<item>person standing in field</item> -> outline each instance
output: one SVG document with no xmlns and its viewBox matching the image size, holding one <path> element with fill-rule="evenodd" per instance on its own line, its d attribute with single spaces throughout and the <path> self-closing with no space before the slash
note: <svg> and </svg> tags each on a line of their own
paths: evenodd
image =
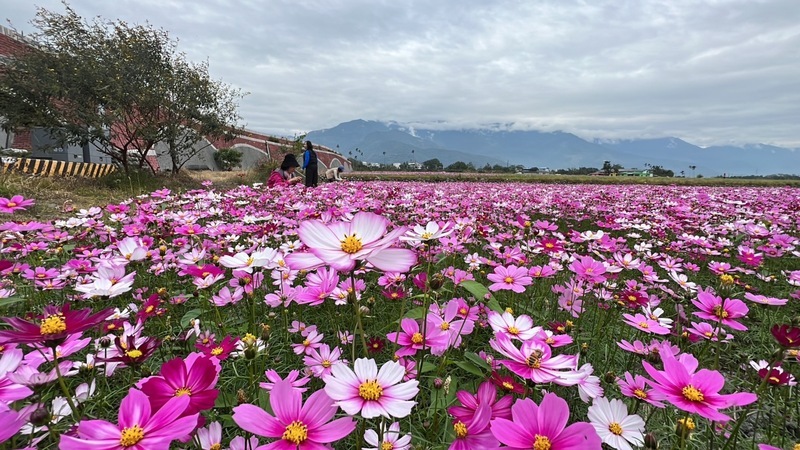
<svg viewBox="0 0 800 450">
<path fill-rule="evenodd" d="M 298 176 L 294 176 L 296 168 L 300 166 L 293 154 L 287 154 L 281 164 L 280 168 L 274 170 L 271 174 L 267 182 L 267 186 L 271 188 L 277 186 L 292 185 L 297 183 L 303 179 Z"/>
<path fill-rule="evenodd" d="M 304 153 L 304 160 L 302 168 L 305 172 L 305 187 L 316 187 L 318 184 L 318 160 L 317 155 L 313 148 L 311 141 L 306 141 L 306 149 Z"/>
</svg>

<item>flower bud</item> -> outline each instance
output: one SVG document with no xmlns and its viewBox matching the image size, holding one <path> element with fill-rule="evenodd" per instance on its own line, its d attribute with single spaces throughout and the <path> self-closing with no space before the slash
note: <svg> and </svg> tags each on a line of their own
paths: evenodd
<svg viewBox="0 0 800 450">
<path fill-rule="evenodd" d="M 246 394 L 244 390 L 240 388 L 237 392 L 237 403 L 240 405 L 248 402 L 248 399 Z"/>
<path fill-rule="evenodd" d="M 684 439 L 688 439 L 693 430 L 697 427 L 695 423 L 691 417 L 683 419 L 678 419 L 675 432 L 680 438 Z"/>
<path fill-rule="evenodd" d="M 658 440 L 657 439 L 653 433 L 647 433 L 644 437 L 644 446 L 645 450 L 658 450 L 659 448 Z"/>
<path fill-rule="evenodd" d="M 580 347 L 580 354 L 584 356 L 588 353 L 589 346 L 588 343 L 582 343 Z"/>
<path fill-rule="evenodd" d="M 616 374 L 612 371 L 608 371 L 604 376 L 604 381 L 607 383 L 614 383 L 616 380 Z"/>
<path fill-rule="evenodd" d="M 105 349 L 110 347 L 112 342 L 110 338 L 106 336 L 99 338 L 99 345 L 100 347 Z"/>
<path fill-rule="evenodd" d="M 440 273 L 433 274 L 429 281 L 429 286 L 431 290 L 436 291 L 440 289 L 443 285 L 445 281 L 445 277 Z"/>
<path fill-rule="evenodd" d="M 32 412 L 30 416 L 29 420 L 34 426 L 39 427 L 47 425 L 51 420 L 51 416 L 49 412 L 45 406 L 41 406 Z"/>
<path fill-rule="evenodd" d="M 434 384 L 434 388 L 439 389 L 443 388 L 444 382 L 441 378 L 436 377 L 438 378 L 435 378 L 433 384 Z"/>
<path fill-rule="evenodd" d="M 246 359 L 250 360 L 254 359 L 257 355 L 257 349 L 254 347 L 249 347 L 244 350 L 244 355 Z"/>
<path fill-rule="evenodd" d="M 268 340 L 271 332 L 271 326 L 267 324 L 261 324 L 261 339 L 265 341 Z"/>
</svg>

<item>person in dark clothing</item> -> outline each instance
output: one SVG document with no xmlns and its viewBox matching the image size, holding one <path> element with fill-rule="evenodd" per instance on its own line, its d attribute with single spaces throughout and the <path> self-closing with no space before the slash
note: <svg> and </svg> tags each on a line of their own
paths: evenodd
<svg viewBox="0 0 800 450">
<path fill-rule="evenodd" d="M 284 159 L 280 167 L 272 172 L 267 182 L 267 186 L 271 188 L 277 186 L 294 185 L 303 179 L 295 174 L 295 170 L 299 165 L 294 155 L 290 154 L 287 154 Z"/>
<path fill-rule="evenodd" d="M 318 162 L 317 155 L 313 148 L 311 141 L 306 141 L 306 149 L 304 153 L 304 160 L 302 168 L 305 172 L 305 186 L 310 187 L 316 187 L 318 184 Z"/>
</svg>

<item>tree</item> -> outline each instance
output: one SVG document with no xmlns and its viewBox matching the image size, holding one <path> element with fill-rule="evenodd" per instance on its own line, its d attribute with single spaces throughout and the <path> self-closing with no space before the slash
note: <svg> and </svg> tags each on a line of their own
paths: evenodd
<svg viewBox="0 0 800 450">
<path fill-rule="evenodd" d="M 433 158 L 422 163 L 423 169 L 427 171 L 439 171 L 443 170 L 443 164 L 437 158 Z"/>
<path fill-rule="evenodd" d="M 606 160 L 603 162 L 602 171 L 603 171 L 605 175 L 610 175 L 612 171 L 612 167 L 613 167 L 610 161 Z"/>
<path fill-rule="evenodd" d="M 692 169 L 692 173 L 694 177 L 694 172 L 696 169 L 696 165 L 690 165 L 688 166 L 691 171 Z"/>
<path fill-rule="evenodd" d="M 215 162 L 216 162 L 222 171 L 229 171 L 240 164 L 242 159 L 242 152 L 233 148 L 220 148 L 214 155 Z"/>
<path fill-rule="evenodd" d="M 651 171 L 653 175 L 653 176 L 662 177 L 674 177 L 674 171 L 665 169 L 659 165 L 654 165 L 652 166 L 651 167 Z"/>
<path fill-rule="evenodd" d="M 147 163 L 145 156 L 159 141 L 164 141 L 177 168 L 197 151 L 196 144 L 207 132 L 211 137 L 233 130 L 237 119 L 235 100 L 242 95 L 223 84 L 210 81 L 206 65 L 189 65 L 165 31 L 156 29 L 149 25 L 130 25 L 122 21 L 106 22 L 99 18 L 87 23 L 68 6 L 64 15 L 39 8 L 34 24 L 40 32 L 34 36 L 38 45 L 12 58 L 0 76 L 0 116 L 5 117 L 0 125 L 5 129 L 40 127 L 48 130 L 58 146 L 69 144 L 93 145 L 127 172 L 133 163 L 142 166 Z"/>
<path fill-rule="evenodd" d="M 470 165 L 461 161 L 457 161 L 453 163 L 446 167 L 446 171 L 453 172 L 460 172 L 469 171 L 470 169 Z"/>
</svg>

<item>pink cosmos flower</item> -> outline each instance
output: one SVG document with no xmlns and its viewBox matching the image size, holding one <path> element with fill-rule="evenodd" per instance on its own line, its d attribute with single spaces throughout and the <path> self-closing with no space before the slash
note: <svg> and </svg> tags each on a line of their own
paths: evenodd
<svg viewBox="0 0 800 450">
<path fill-rule="evenodd" d="M 432 349 L 434 354 L 440 354 L 448 347 L 458 348 L 461 343 L 461 335 L 468 335 L 473 332 L 474 326 L 474 321 L 463 319 L 457 315 L 461 304 L 457 300 L 453 299 L 448 302 L 441 311 L 435 304 L 430 307 L 431 312 L 427 316 L 428 325 L 433 325 L 438 327 L 448 335 L 448 345 Z"/>
<path fill-rule="evenodd" d="M 569 417 L 568 403 L 553 393 L 547 393 L 538 406 L 532 399 L 518 399 L 512 407 L 512 420 L 497 418 L 491 422 L 491 431 L 495 438 L 511 450 L 545 449 L 550 450 L 601 450 L 601 440 L 590 423 L 579 422 L 566 427 Z"/>
<path fill-rule="evenodd" d="M 298 230 L 298 236 L 309 250 L 305 252 L 295 252 L 286 256 L 286 263 L 293 269 L 310 269 L 327 264 L 341 272 L 350 272 L 355 268 L 358 261 L 366 261 L 382 271 L 393 272 L 407 272 L 417 261 L 416 253 L 412 250 L 392 247 L 407 230 L 407 227 L 397 227 L 387 234 L 386 229 L 390 223 L 387 219 L 374 213 L 362 211 L 356 214 L 350 222 L 339 222 L 326 224 L 318 220 L 303 221 Z"/>
<path fill-rule="evenodd" d="M 222 432 L 222 428 L 219 422 L 212 422 L 208 427 L 197 429 L 196 433 L 198 441 L 202 450 L 217 450 L 221 449 Z"/>
<path fill-rule="evenodd" d="M 319 333 L 316 331 L 311 331 L 305 338 L 301 343 L 296 344 L 292 344 L 293 352 L 298 355 L 304 354 L 309 355 L 311 350 L 318 348 L 322 345 L 321 342 L 325 335 Z"/>
<path fill-rule="evenodd" d="M 491 407 L 487 404 L 479 404 L 474 412 L 467 417 L 455 420 L 453 426 L 456 437 L 447 450 L 463 450 L 482 449 L 491 450 L 499 447 L 499 442 L 492 433 L 489 426 L 491 417 Z"/>
<path fill-rule="evenodd" d="M 697 294 L 697 298 L 692 300 L 692 303 L 702 311 L 692 313 L 697 316 L 715 323 L 720 323 L 735 330 L 746 331 L 747 327 L 736 320 L 746 316 L 750 310 L 741 300 L 735 299 L 724 299 L 715 295 L 709 291 L 699 290 Z"/>
<path fill-rule="evenodd" d="M 19 412 L 9 409 L 5 403 L 0 403 L 0 421 L 3 425 L 0 429 L 0 443 L 4 443 L 9 439 L 17 434 L 20 430 L 29 420 L 30 415 L 34 408 L 30 406 L 25 408 Z"/>
<path fill-rule="evenodd" d="M 638 375 L 633 375 L 629 372 L 624 373 L 624 381 L 621 377 L 617 382 L 623 395 L 627 397 L 634 398 L 648 403 L 659 408 L 663 408 L 664 404 L 660 401 L 665 398 L 662 394 L 647 387 L 649 380 L 642 376 Z"/>
<path fill-rule="evenodd" d="M 26 398 L 35 393 L 30 389 L 22 384 L 18 384 L 9 379 L 7 375 L 15 373 L 23 359 L 23 354 L 22 350 L 14 348 L 5 350 L 0 358 L 0 405 L 2 405 Z"/>
<path fill-rule="evenodd" d="M 395 343 L 401 347 L 395 353 L 397 357 L 414 355 L 418 350 L 445 347 L 448 345 L 449 337 L 441 328 L 432 323 L 427 323 L 424 335 L 417 321 L 409 318 L 404 318 L 401 322 L 401 332 L 396 332 L 388 333 L 386 337 L 391 342 Z"/>
<path fill-rule="evenodd" d="M 266 370 L 265 375 L 269 382 L 265 382 L 259 383 L 259 386 L 267 391 L 271 391 L 274 387 L 274 386 L 283 381 L 289 382 L 294 389 L 301 393 L 305 392 L 309 388 L 303 387 L 310 381 L 310 377 L 299 378 L 300 372 L 297 370 L 290 371 L 286 378 L 282 379 L 278 373 L 274 370 Z"/>
<path fill-rule="evenodd" d="M 188 396 L 173 397 L 153 415 L 148 397 L 140 391 L 132 388 L 122 401 L 119 410 L 118 425 L 101 420 L 83 420 L 78 425 L 76 437 L 62 433 L 59 445 L 60 450 L 84 450 L 88 448 L 108 450 L 169 450 L 171 442 L 188 435 L 196 428 L 198 414 L 182 416 L 191 401 Z"/>
<path fill-rule="evenodd" d="M 456 396 L 461 404 L 460 406 L 451 406 L 447 412 L 460 421 L 464 422 L 473 417 L 479 406 L 485 404 L 490 406 L 490 418 L 493 419 L 499 417 L 509 419 L 511 418 L 511 406 L 513 402 L 513 397 L 507 396 L 498 399 L 495 384 L 491 381 L 485 381 L 479 386 L 476 395 L 464 390 L 457 391 Z"/>
<path fill-rule="evenodd" d="M 577 363 L 577 356 L 562 355 L 552 356 L 550 346 L 534 340 L 524 341 L 518 350 L 512 341 L 506 334 L 498 334 L 489 342 L 493 349 L 510 359 L 497 361 L 516 374 L 526 379 L 530 379 L 536 383 L 548 383 L 554 381 L 562 375 L 562 370 L 570 370 L 575 368 Z"/>
<path fill-rule="evenodd" d="M 332 374 L 323 378 L 325 382 L 325 392 L 349 415 L 361 414 L 366 419 L 374 418 L 379 416 L 401 418 L 406 417 L 417 402 L 410 400 L 419 392 L 417 380 L 401 382 L 406 371 L 398 362 L 390 361 L 383 364 L 379 371 L 374 359 L 359 358 L 355 362 L 353 370 L 343 364 L 332 366 Z"/>
<path fill-rule="evenodd" d="M 569 269 L 577 275 L 579 279 L 583 279 L 592 283 L 601 283 L 605 281 L 606 266 L 589 256 L 583 256 L 569 264 Z"/>
<path fill-rule="evenodd" d="M 364 435 L 364 440 L 370 447 L 366 447 L 362 450 L 409 450 L 412 437 L 410 433 L 400 437 L 400 424 L 394 421 L 388 428 L 382 432 L 383 439 L 381 439 L 376 431 L 371 429 L 366 431 Z"/>
<path fill-rule="evenodd" d="M 733 335 L 727 332 L 721 327 L 717 323 L 711 324 L 703 322 L 698 323 L 696 322 L 691 322 L 691 327 L 686 327 L 685 329 L 689 334 L 689 338 L 694 342 L 703 339 L 714 341 L 720 340 L 725 341 L 733 340 Z"/>
<path fill-rule="evenodd" d="M 331 374 L 331 368 L 335 365 L 344 363 L 341 359 L 341 351 L 337 346 L 332 351 L 327 344 L 323 344 L 319 347 L 319 351 L 316 349 L 310 349 L 304 358 L 305 365 L 311 370 L 315 377 L 323 377 Z"/>
<path fill-rule="evenodd" d="M 527 269 L 513 265 L 506 266 L 508 267 L 498 266 L 494 268 L 494 273 L 487 275 L 487 278 L 494 283 L 488 287 L 490 291 L 511 290 L 517 293 L 521 293 L 525 291 L 525 286 L 532 285 L 532 278 L 528 273 Z"/>
<path fill-rule="evenodd" d="M 532 318 L 527 315 L 521 315 L 515 318 L 510 312 L 506 311 L 501 314 L 494 311 L 490 311 L 487 317 L 489 324 L 492 328 L 495 334 L 505 334 L 510 338 L 525 341 L 534 337 L 541 329 L 541 327 L 534 327 Z"/>
<path fill-rule="evenodd" d="M 329 444 L 348 436 L 355 428 L 355 423 L 352 418 L 346 417 L 331 421 L 338 409 L 324 390 L 315 391 L 303 405 L 302 393 L 293 388 L 289 382 L 283 381 L 276 384 L 272 390 L 269 400 L 274 417 L 255 405 L 245 404 L 233 408 L 233 419 L 243 430 L 261 436 L 279 439 L 270 444 L 259 446 L 252 450 L 272 450 L 319 449 L 330 448 Z"/>
<path fill-rule="evenodd" d="M 17 211 L 24 210 L 28 207 L 34 205 L 35 201 L 32 199 L 26 199 L 19 195 L 15 195 L 10 198 L 0 197 L 0 212 L 5 213 L 11 214 Z"/>
<path fill-rule="evenodd" d="M 184 359 L 176 358 L 162 364 L 160 376 L 154 376 L 143 379 L 137 383 L 137 387 L 149 397 L 153 409 L 158 410 L 172 398 L 184 396 L 189 397 L 190 402 L 183 414 L 192 414 L 213 408 L 215 402 L 219 392 L 215 387 L 217 383 L 221 367 L 216 359 L 206 357 L 199 353 L 191 353 Z"/>
<path fill-rule="evenodd" d="M 725 395 L 719 393 L 725 383 L 725 379 L 719 372 L 707 369 L 697 370 L 699 361 L 689 354 L 682 354 L 678 359 L 669 352 L 661 352 L 660 356 L 665 370 L 659 371 L 647 362 L 643 361 L 643 366 L 653 380 L 650 384 L 656 392 L 664 395 L 665 399 L 678 408 L 691 413 L 695 413 L 713 421 L 729 421 L 730 417 L 720 412 L 719 409 L 735 406 L 747 405 L 757 400 L 757 395 L 750 393 L 740 393 Z"/>
<path fill-rule="evenodd" d="M 782 306 L 788 303 L 788 299 L 781 299 L 772 297 L 768 297 L 764 295 L 759 295 L 748 292 L 744 294 L 744 298 L 750 301 L 766 305 L 775 306 Z"/>
<path fill-rule="evenodd" d="M 658 320 L 654 320 L 643 314 L 639 313 L 635 315 L 627 314 L 623 314 L 625 323 L 646 333 L 650 333 L 660 335 L 666 335 L 670 333 L 670 329 L 661 325 Z"/>
</svg>

